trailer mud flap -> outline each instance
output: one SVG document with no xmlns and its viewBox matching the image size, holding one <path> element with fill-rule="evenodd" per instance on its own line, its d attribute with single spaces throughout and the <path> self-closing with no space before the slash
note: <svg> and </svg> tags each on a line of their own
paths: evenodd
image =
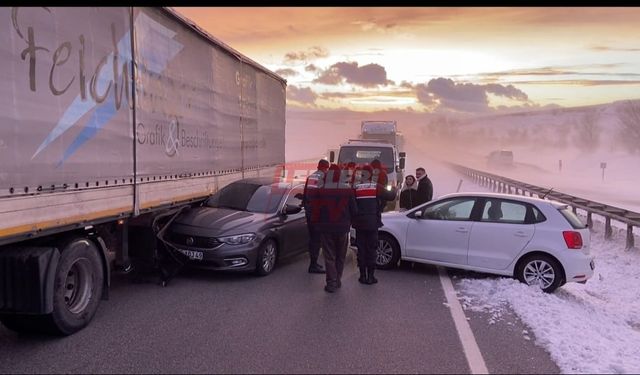
<svg viewBox="0 0 640 375">
<path fill-rule="evenodd" d="M 60 251 L 54 247 L 9 247 L 0 251 L 0 312 L 7 313 L 46 314 L 53 312 L 53 287 L 55 274 L 60 258 Z"/>
</svg>

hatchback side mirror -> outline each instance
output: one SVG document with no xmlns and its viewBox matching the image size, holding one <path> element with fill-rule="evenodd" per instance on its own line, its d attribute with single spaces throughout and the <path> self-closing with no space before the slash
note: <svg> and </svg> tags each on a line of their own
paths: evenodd
<svg viewBox="0 0 640 375">
<path fill-rule="evenodd" d="M 289 215 L 296 214 L 300 212 L 301 212 L 302 208 L 301 206 L 293 205 L 289 204 L 285 204 L 285 205 L 282 209 L 281 213 L 284 215 Z"/>
<path fill-rule="evenodd" d="M 414 213 L 414 218 L 419 219 L 423 218 L 422 217 L 422 211 L 419 210 Z"/>
</svg>

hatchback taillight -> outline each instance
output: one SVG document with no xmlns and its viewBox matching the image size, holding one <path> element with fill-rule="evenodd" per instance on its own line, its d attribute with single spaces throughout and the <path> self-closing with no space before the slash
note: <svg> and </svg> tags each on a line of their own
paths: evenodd
<svg viewBox="0 0 640 375">
<path fill-rule="evenodd" d="M 581 249 L 583 245 L 583 243 L 582 238 L 580 233 L 576 231 L 563 231 L 563 236 L 566 244 L 569 249 Z"/>
</svg>

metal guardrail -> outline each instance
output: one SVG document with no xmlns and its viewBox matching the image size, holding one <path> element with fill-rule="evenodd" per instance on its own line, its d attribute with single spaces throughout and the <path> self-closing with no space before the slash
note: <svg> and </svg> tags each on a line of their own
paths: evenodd
<svg viewBox="0 0 640 375">
<path fill-rule="evenodd" d="M 640 213 L 635 212 L 601 203 L 544 188 L 490 173 L 470 168 L 450 162 L 447 162 L 452 168 L 460 173 L 469 177 L 477 184 L 481 186 L 490 188 L 494 191 L 504 193 L 526 195 L 526 193 L 533 197 L 535 193 L 538 197 L 544 197 L 570 205 L 575 213 L 578 208 L 587 212 L 587 224 L 589 228 L 593 228 L 592 215 L 595 214 L 605 217 L 605 229 L 604 238 L 609 239 L 612 235 L 611 219 L 627 224 L 626 247 L 628 249 L 634 247 L 634 240 L 633 227 L 640 227 Z"/>
</svg>

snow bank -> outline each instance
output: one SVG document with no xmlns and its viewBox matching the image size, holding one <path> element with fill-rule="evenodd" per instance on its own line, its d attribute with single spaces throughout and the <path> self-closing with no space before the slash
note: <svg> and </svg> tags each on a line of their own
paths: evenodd
<svg viewBox="0 0 640 375">
<path fill-rule="evenodd" d="M 594 220 L 595 231 L 592 235 L 592 252 L 596 258 L 595 276 L 585 284 L 569 283 L 559 289 L 553 294 L 545 294 L 535 287 L 529 287 L 511 278 L 487 278 L 483 279 L 463 278 L 457 284 L 459 298 L 466 310 L 481 311 L 490 313 L 489 324 L 494 323 L 502 318 L 502 314 L 510 307 L 533 332 L 537 344 L 545 348 L 564 373 L 640 373 L 640 254 L 638 249 L 624 250 L 626 232 L 614 229 L 614 239 L 607 241 L 603 240 L 604 224 Z M 527 340 L 528 332 L 522 332 Z"/>
</svg>

